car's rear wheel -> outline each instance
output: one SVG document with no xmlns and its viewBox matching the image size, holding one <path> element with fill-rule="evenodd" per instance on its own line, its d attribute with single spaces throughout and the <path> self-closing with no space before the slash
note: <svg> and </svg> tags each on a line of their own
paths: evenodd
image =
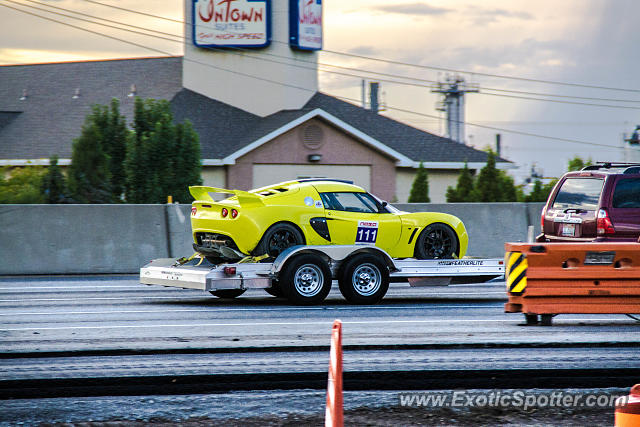
<svg viewBox="0 0 640 427">
<path fill-rule="evenodd" d="M 304 239 L 302 233 L 293 225 L 286 223 L 279 223 L 270 227 L 265 233 L 253 252 L 257 256 L 267 254 L 272 257 L 276 257 L 282 252 L 289 247 L 304 244 Z"/>
<path fill-rule="evenodd" d="M 456 233 L 447 225 L 440 223 L 435 223 L 426 227 L 419 236 L 416 242 L 415 254 L 418 259 L 442 259 L 453 258 L 457 256 L 459 248 L 459 243 Z"/>
<path fill-rule="evenodd" d="M 306 305 L 317 304 L 323 301 L 326 297 L 331 289 L 332 279 L 331 271 L 327 263 L 319 256 L 312 254 L 303 254 L 295 257 L 286 263 L 279 276 L 279 282 L 283 295 L 291 302 L 295 304 Z"/>
<path fill-rule="evenodd" d="M 232 299 L 237 297 L 243 294 L 246 290 L 244 289 L 226 289 L 222 290 L 210 291 L 211 294 L 217 297 L 225 299 Z"/>
</svg>

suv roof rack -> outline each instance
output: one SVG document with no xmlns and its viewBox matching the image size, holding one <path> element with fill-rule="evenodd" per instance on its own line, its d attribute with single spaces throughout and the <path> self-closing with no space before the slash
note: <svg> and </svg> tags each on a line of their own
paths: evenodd
<svg viewBox="0 0 640 427">
<path fill-rule="evenodd" d="M 302 179 L 299 179 L 295 181 L 302 183 L 303 182 L 310 182 L 325 181 L 338 182 L 342 183 L 351 184 L 353 185 L 355 183 L 351 180 L 335 179 L 329 178 L 306 178 Z"/>
<path fill-rule="evenodd" d="M 612 162 L 596 162 L 596 164 L 594 165 L 587 166 L 582 169 L 583 171 L 594 170 L 606 169 L 617 168 L 626 168 L 622 173 L 629 174 L 640 173 L 640 163 L 634 163 Z"/>
</svg>

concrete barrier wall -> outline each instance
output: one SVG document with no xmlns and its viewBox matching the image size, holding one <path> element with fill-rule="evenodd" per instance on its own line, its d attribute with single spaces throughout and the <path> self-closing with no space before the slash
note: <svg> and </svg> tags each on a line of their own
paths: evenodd
<svg viewBox="0 0 640 427">
<path fill-rule="evenodd" d="M 190 224 L 190 205 L 0 205 L 0 275 L 123 273 L 137 273 L 140 267 L 153 258 L 186 256 L 193 254 Z M 503 257 L 503 244 L 507 241 L 525 241 L 527 236 L 527 225 L 534 225 L 539 233 L 540 214 L 543 204 L 494 203 L 490 204 L 462 204 L 397 204 L 398 208 L 407 211 L 434 211 L 450 213 L 462 219 L 466 226 L 470 237 L 469 255 L 483 257 Z"/>
<path fill-rule="evenodd" d="M 168 256 L 167 223 L 164 206 L 152 205 L 0 205 L 0 273 L 5 275 L 28 274 L 120 273 L 133 273 L 152 259 Z"/>
<path fill-rule="evenodd" d="M 467 255 L 482 257 L 502 257 L 504 253 L 504 242 L 524 242 L 527 238 L 528 225 L 534 225 L 537 229 L 534 234 L 539 234 L 540 226 L 539 214 L 532 223 L 530 210 L 534 212 L 536 208 L 523 203 L 456 203 L 450 204 L 416 203 L 414 204 L 393 204 L 399 209 L 410 212 L 439 212 L 448 213 L 456 216 L 462 220 L 466 227 L 469 235 L 469 244 Z M 540 204 L 540 211 L 545 204 Z"/>
</svg>

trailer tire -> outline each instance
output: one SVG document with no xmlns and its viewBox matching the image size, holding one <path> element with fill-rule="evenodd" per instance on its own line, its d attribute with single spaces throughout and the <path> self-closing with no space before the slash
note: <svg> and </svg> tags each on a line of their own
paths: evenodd
<svg viewBox="0 0 640 427">
<path fill-rule="evenodd" d="M 338 278 L 340 291 L 346 300 L 353 304 L 376 304 L 386 295 L 389 285 L 389 270 L 385 263 L 378 257 L 370 254 L 361 254 L 353 257 L 347 261 L 342 267 Z"/>
<path fill-rule="evenodd" d="M 300 305 L 311 305 L 321 303 L 327 296 L 331 288 L 332 280 L 331 271 L 327 263 L 320 256 L 312 254 L 302 254 L 293 258 L 286 263 L 280 273 L 278 281 L 284 297 L 285 297 L 292 303 Z"/>
<path fill-rule="evenodd" d="M 269 294 L 275 297 L 283 297 L 283 294 L 282 289 L 278 281 L 274 279 L 270 288 L 265 288 L 264 290 Z"/>
<path fill-rule="evenodd" d="M 224 289 L 222 290 L 210 291 L 211 294 L 219 298 L 226 299 L 232 299 L 237 297 L 243 294 L 246 290 L 247 289 Z"/>
</svg>

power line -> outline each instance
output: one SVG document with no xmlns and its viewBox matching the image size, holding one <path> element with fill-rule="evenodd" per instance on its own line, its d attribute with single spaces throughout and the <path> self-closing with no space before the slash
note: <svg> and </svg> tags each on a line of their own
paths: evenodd
<svg viewBox="0 0 640 427">
<path fill-rule="evenodd" d="M 594 146 L 622 149 L 622 147 L 619 147 L 610 145 L 564 138 L 548 136 L 513 130 L 478 124 L 469 122 L 464 122 L 464 124 L 481 128 L 527 136 L 540 138 L 559 141 L 571 143 L 575 143 Z M 387 105 L 386 108 L 392 110 L 412 114 L 429 118 L 440 118 L 437 116 L 413 111 Z M 342 96 L 335 96 L 339 98 L 356 103 L 360 101 L 354 99 Z"/>
<path fill-rule="evenodd" d="M 170 41 L 178 43 L 182 43 L 182 41 L 160 36 L 120 27 L 76 17 L 45 9 L 25 4 L 12 0 L 5 0 L 5 1 L 22 6 L 52 14 L 82 21 L 97 25 L 103 26 L 145 36 L 158 38 L 163 40 Z M 102 19 L 108 22 L 115 22 L 120 25 L 131 26 L 137 28 L 142 28 L 122 23 L 101 18 L 95 18 L 98 19 Z M 34 3 L 38 3 L 31 0 L 25 0 L 27 1 L 31 1 Z M 50 6 L 59 9 L 63 9 L 54 6 Z M 154 31 L 147 29 L 143 29 L 146 31 Z M 71 13 L 77 13 L 76 11 Z M 81 13 L 77 14 L 85 15 Z"/>
<path fill-rule="evenodd" d="M 122 22 L 108 19 L 65 8 L 48 4 L 33 0 L 22 0 L 42 6 L 44 6 L 55 9 L 70 12 L 79 15 L 112 23 L 122 25 L 141 30 L 155 33 L 171 37 L 177 38 L 183 41 L 184 37 L 183 36 L 165 32 L 159 31 Z M 49 13 L 56 13 L 45 9 L 41 9 L 34 6 L 25 5 L 21 4 L 21 5 L 32 8 L 45 11 Z M 74 17 L 62 14 L 62 16 L 67 16 L 75 19 L 79 19 Z M 12 1 L 13 4 L 18 2 Z"/>
<path fill-rule="evenodd" d="M 124 11 L 130 12 L 138 14 L 145 16 L 164 20 L 176 23 L 182 24 L 186 23 L 183 21 L 165 17 L 129 9 L 117 6 L 107 4 L 92 0 L 83 0 L 87 2 L 95 4 Z"/>
<path fill-rule="evenodd" d="M 356 68 L 324 63 L 306 61 L 296 57 L 295 61 L 314 65 L 310 67 L 276 61 L 271 62 L 308 69 L 315 69 L 317 65 L 395 78 L 430 83 L 437 83 L 436 81 L 373 71 Z M 617 102 L 640 103 L 640 100 L 631 100 L 561 95 L 513 90 L 487 87 L 483 87 L 482 90 L 524 94 L 549 97 Z M 185 41 L 190 43 L 189 39 L 181 36 L 140 27 L 117 21 L 110 20 L 55 6 L 48 5 L 32 0 L 22 0 L 33 3 L 105 21 L 174 37 L 179 40 L 167 39 L 163 37 L 158 38 L 175 42 Z M 561 100 L 551 100 L 521 96 L 508 95 L 485 92 L 479 93 L 491 96 L 499 96 L 507 98 L 533 100 L 576 105 L 580 105 L 609 108 L 632 109 L 640 109 L 635 107 L 565 101 Z M 377 79 L 386 83 L 414 86 L 428 88 L 432 87 L 394 80 Z M 11 0 L 6 0 L 13 3 L 78 20 L 82 19 L 19 3 Z M 320 70 L 318 71 L 356 78 L 368 78 L 368 76 L 357 75 L 337 72 L 328 70 Z M 83 21 L 144 35 L 154 36 L 129 30 L 125 28 L 115 27 L 87 20 Z M 289 57 L 262 52 L 260 54 L 289 60 Z M 250 53 L 248 49 L 237 48 L 230 48 L 227 52 L 235 50 Z M 89 0 L 84 1 L 103 5 L 105 4 Z M 223 50 L 215 47 L 207 47 L 211 50 Z M 263 58 L 249 55 L 253 58 L 269 61 Z"/>
<path fill-rule="evenodd" d="M 46 20 L 94 34 L 149 50 L 169 56 L 174 56 L 169 53 L 164 51 L 137 43 L 122 39 L 92 30 L 39 15 L 34 13 L 0 3 L 1 6 L 11 9 Z M 533 137 L 587 145 L 621 149 L 622 148 L 608 145 L 564 138 L 554 137 L 488 126 L 469 122 L 465 122 L 465 124 L 481 128 Z M 315 93 L 315 90 L 276 81 L 220 67 L 194 60 L 183 58 L 184 61 L 196 63 L 201 65 L 231 73 L 238 74 L 263 81 L 284 86 Z M 413 111 L 396 107 L 387 106 L 388 109 L 430 118 L 441 119 L 437 116 Z M 335 98 L 340 98 L 357 104 L 359 101 L 347 97 L 337 96 Z"/>
<path fill-rule="evenodd" d="M 547 84 L 605 90 L 640 93 L 640 89 L 635 89 L 611 87 L 597 85 L 593 85 L 537 79 L 503 75 L 464 70 L 452 68 L 423 65 L 385 59 L 325 49 L 323 47 L 323 51 L 328 53 L 379 62 L 431 70 L 457 73 L 515 80 Z M 150 17 L 193 26 L 195 24 L 188 24 L 184 21 L 151 14 L 134 10 L 111 5 L 92 0 L 83 0 L 87 2 L 117 9 Z M 272 40 L 276 43 L 288 44 L 287 42 L 283 42 Z"/>
</svg>

